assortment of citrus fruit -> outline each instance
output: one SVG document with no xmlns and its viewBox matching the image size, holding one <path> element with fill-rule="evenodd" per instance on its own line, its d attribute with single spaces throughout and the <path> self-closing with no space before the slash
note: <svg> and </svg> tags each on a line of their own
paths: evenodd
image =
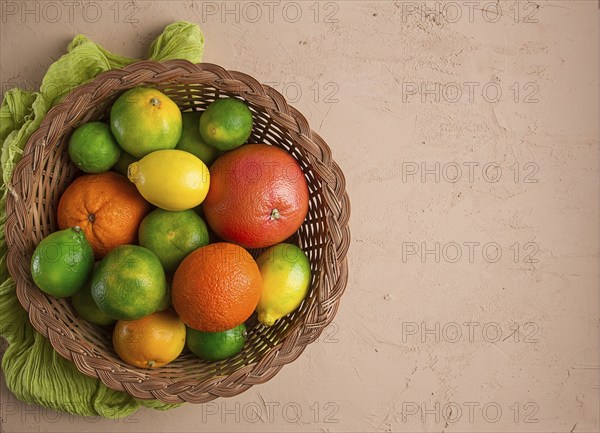
<svg viewBox="0 0 600 433">
<path fill-rule="evenodd" d="M 138 368 L 157 368 L 174 361 L 186 347 L 197 356 L 207 361 L 218 361 L 238 354 L 247 343 L 246 322 L 256 312 L 258 321 L 267 326 L 298 309 L 310 290 L 311 272 L 308 257 L 298 246 L 285 242 L 307 218 L 309 198 L 308 186 L 300 165 L 289 153 L 275 146 L 247 143 L 253 131 L 253 114 L 244 101 L 234 98 L 219 98 L 201 112 L 183 111 L 166 95 L 154 88 L 138 87 L 125 92 L 113 103 L 107 123 L 96 121 L 81 125 L 71 134 L 68 149 L 71 160 L 83 173 L 66 188 L 57 205 L 58 230 L 39 242 L 30 261 L 33 281 L 43 292 L 58 298 L 70 297 L 73 307 L 82 319 L 97 325 L 113 327 L 113 349 L 123 361 Z M 247 249 L 263 249 L 256 261 Z"/>
</svg>

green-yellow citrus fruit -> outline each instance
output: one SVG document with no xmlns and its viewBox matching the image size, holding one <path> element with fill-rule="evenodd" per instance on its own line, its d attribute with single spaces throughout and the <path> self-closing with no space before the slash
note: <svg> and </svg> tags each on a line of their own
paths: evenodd
<svg viewBox="0 0 600 433">
<path fill-rule="evenodd" d="M 134 156 L 140 158 L 156 150 L 175 148 L 180 138 L 182 129 L 182 122 L 181 113 L 177 105 L 166 95 L 155 89 L 144 87 L 136 87 L 125 92 L 116 100 L 111 109 L 110 117 L 111 131 L 122 149 Z"/>
<path fill-rule="evenodd" d="M 259 321 L 264 324 L 270 326 L 274 324 L 276 320 L 292 312 L 298 308 L 308 293 L 311 278 L 310 263 L 304 252 L 294 244 L 281 243 L 267 249 L 256 259 L 263 279 L 263 288 L 259 302 L 256 309 Z"/>
<path fill-rule="evenodd" d="M 98 265 L 92 276 L 91 288 L 92 296 L 98 307 L 110 317 L 117 320 L 135 320 L 157 311 L 164 306 L 166 293 L 166 281 L 164 271 L 158 258 L 149 250 L 140 246 L 130 245 L 122 245 L 111 250 Z"/>
<path fill-rule="evenodd" d="M 161 209 L 156 209 L 144 218 L 139 228 L 139 243 L 156 254 L 166 272 L 173 273 L 185 257 L 194 250 L 208 244 L 209 240 L 207 227 L 201 217 L 192 209 L 181 211 L 168 211 Z"/>
</svg>

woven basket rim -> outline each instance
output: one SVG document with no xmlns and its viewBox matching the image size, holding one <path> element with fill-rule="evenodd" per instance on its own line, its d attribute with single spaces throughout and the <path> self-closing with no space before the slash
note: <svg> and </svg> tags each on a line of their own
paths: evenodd
<svg viewBox="0 0 600 433">
<path fill-rule="evenodd" d="M 30 321 L 36 330 L 49 339 L 53 347 L 60 355 L 74 363 L 79 371 L 91 377 L 98 378 L 111 389 L 119 390 L 141 399 L 155 399 L 168 403 L 203 403 L 219 397 L 230 397 L 245 391 L 252 386 L 270 380 L 284 365 L 294 361 L 334 318 L 348 279 L 347 253 L 350 240 L 349 226 L 350 206 L 342 171 L 332 158 L 330 148 L 320 136 L 311 129 L 305 117 L 296 109 L 288 105 L 284 97 L 272 87 L 261 84 L 249 75 L 210 63 L 193 64 L 184 60 L 171 60 L 166 62 L 140 61 L 121 69 L 104 72 L 88 83 L 77 87 L 48 112 L 38 128 L 29 139 L 7 188 L 5 236 L 8 248 L 7 263 L 10 274 L 15 281 L 17 296 L 22 306 L 27 310 Z M 139 85 L 174 81 L 182 83 L 191 82 L 211 86 L 240 96 L 263 109 L 280 125 L 290 132 L 295 144 L 301 146 L 312 162 L 311 167 L 319 176 L 327 208 L 328 238 L 322 261 L 330 290 L 324 295 L 321 303 L 315 306 L 319 311 L 311 322 L 295 322 L 283 340 L 268 350 L 259 360 L 244 366 L 232 374 L 194 382 L 152 377 L 152 369 L 142 374 L 137 370 L 125 369 L 94 354 L 91 349 L 92 343 L 77 340 L 71 330 L 52 315 L 48 298 L 33 286 L 28 268 L 24 266 L 27 256 L 27 218 L 34 207 L 35 194 L 31 194 L 31 188 L 42 176 L 39 161 L 52 150 L 47 147 L 58 139 L 81 118 L 82 107 L 86 107 L 111 95 Z M 325 289 L 318 287 L 319 293 Z"/>
</svg>

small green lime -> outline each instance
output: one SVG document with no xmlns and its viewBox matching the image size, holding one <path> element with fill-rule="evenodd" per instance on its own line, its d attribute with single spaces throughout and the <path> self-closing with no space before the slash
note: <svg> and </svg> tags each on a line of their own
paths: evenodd
<svg viewBox="0 0 600 433">
<path fill-rule="evenodd" d="M 109 325 L 113 324 L 117 321 L 111 318 L 97 306 L 92 296 L 91 289 L 91 278 L 84 287 L 72 296 L 71 301 L 76 312 L 84 319 L 92 324 L 101 325 Z"/>
<path fill-rule="evenodd" d="M 187 347 L 197 356 L 209 361 L 216 361 L 228 358 L 240 352 L 244 345 L 246 340 L 247 333 L 245 324 L 243 323 L 232 329 L 220 332 L 206 332 L 198 331 L 188 327 L 186 337 Z"/>
<path fill-rule="evenodd" d="M 199 131 L 206 144 L 223 151 L 227 151 L 238 147 L 246 142 L 251 134 L 253 123 L 252 113 L 246 104 L 240 100 L 232 98 L 226 98 L 224 99 L 219 99 L 211 103 L 201 115 L 199 123 Z"/>
<path fill-rule="evenodd" d="M 94 264 L 94 253 L 83 232 L 79 227 L 74 227 L 52 233 L 41 241 L 34 251 L 31 262 L 31 274 L 36 285 L 44 292 L 58 298 L 68 297 L 82 289 L 92 273 Z"/>
<path fill-rule="evenodd" d="M 126 177 L 128 173 L 128 168 L 130 164 L 139 160 L 139 159 L 128 153 L 124 151 L 121 151 L 121 155 L 117 162 L 112 168 L 116 172 Z"/>
<path fill-rule="evenodd" d="M 209 243 L 208 229 L 203 219 L 192 209 L 181 211 L 169 211 L 161 209 L 156 209 L 146 216 L 142 221 L 139 228 L 139 244 L 155 253 L 166 272 L 173 273 L 186 256 L 193 251 Z"/>
<path fill-rule="evenodd" d="M 100 122 L 91 122 L 78 127 L 71 136 L 68 147 L 68 152 L 71 159 L 78 168 L 87 173 L 100 173 L 105 172 L 111 169 L 119 159 L 121 153 L 121 149 L 112 135 L 110 128 L 107 124 Z"/>
<path fill-rule="evenodd" d="M 200 112 L 186 112 L 182 114 L 182 134 L 176 148 L 193 154 L 203 161 L 208 166 L 210 166 L 222 152 L 213 147 L 212 147 L 205 143 L 199 131 L 199 121 L 201 114 Z"/>
</svg>

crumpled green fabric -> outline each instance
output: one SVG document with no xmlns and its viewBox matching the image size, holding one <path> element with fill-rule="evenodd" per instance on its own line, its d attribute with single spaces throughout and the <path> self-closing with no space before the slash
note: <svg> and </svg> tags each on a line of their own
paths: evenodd
<svg viewBox="0 0 600 433">
<path fill-rule="evenodd" d="M 90 81 L 99 74 L 110 69 L 121 68 L 138 60 L 117 55 L 109 52 L 83 35 L 77 35 L 67 47 L 68 52 L 49 67 L 38 92 L 34 92 L 15 88 L 6 92 L 0 108 L 0 141 L 2 145 L 0 157 L 0 334 L 9 344 L 1 361 L 7 387 L 20 400 L 53 409 L 83 416 L 100 416 L 108 418 L 120 418 L 130 415 L 142 405 L 161 410 L 169 409 L 179 405 L 167 405 L 157 401 L 147 401 L 137 400 L 125 393 L 109 389 L 99 380 L 91 378 L 77 371 L 74 365 L 56 353 L 47 339 L 35 331 L 29 322 L 26 312 L 18 302 L 15 292 L 15 284 L 8 272 L 6 264 L 7 249 L 4 237 L 4 227 L 6 220 L 6 197 L 13 170 L 21 157 L 22 151 L 29 137 L 37 129 L 48 110 L 68 94 L 73 88 Z M 176 22 L 167 26 L 150 46 L 148 59 L 159 61 L 174 59 L 184 59 L 196 63 L 201 62 L 205 38 L 196 23 Z"/>
</svg>

